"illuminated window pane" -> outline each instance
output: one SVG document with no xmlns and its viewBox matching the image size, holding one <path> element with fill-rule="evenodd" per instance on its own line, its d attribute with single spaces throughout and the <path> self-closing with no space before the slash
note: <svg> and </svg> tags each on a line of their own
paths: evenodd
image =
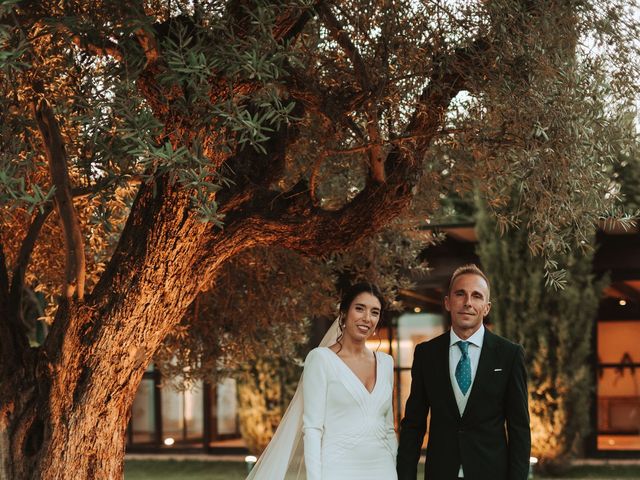
<svg viewBox="0 0 640 480">
<path fill-rule="evenodd" d="M 640 361 L 640 321 L 628 321 L 624 322 L 598 322 L 598 356 L 599 360 L 597 388 L 597 400 L 598 450 L 640 450 L 640 369 L 637 365 Z"/>
<path fill-rule="evenodd" d="M 175 390 L 170 384 L 162 387 L 161 397 L 162 401 L 162 430 L 164 439 L 169 438 L 176 440 L 182 440 L 184 436 L 184 419 L 183 415 L 184 407 L 184 396 L 183 392 Z"/>
<path fill-rule="evenodd" d="M 203 416 L 203 403 L 202 382 L 198 382 L 191 388 L 184 391 L 178 391 L 170 385 L 168 385 L 162 388 L 162 415 L 163 435 L 164 439 L 171 438 L 176 441 L 195 440 L 201 439 L 203 436 L 204 421 Z"/>
<path fill-rule="evenodd" d="M 443 316 L 439 314 L 426 313 L 424 314 L 404 314 L 398 318 L 398 333 L 397 331 L 399 345 L 395 356 L 396 366 L 401 368 L 406 367 L 410 368 L 413 360 L 413 353 L 416 345 L 420 343 L 436 337 L 444 332 Z"/>
<path fill-rule="evenodd" d="M 184 417 L 186 424 L 186 429 L 187 439 L 193 440 L 196 439 L 200 439 L 203 437 L 204 417 L 203 394 L 202 381 L 197 381 L 192 388 L 184 392 Z"/>
<path fill-rule="evenodd" d="M 231 435 L 237 433 L 238 429 L 237 420 L 237 402 L 236 381 L 232 379 L 226 379 L 217 384 L 216 393 L 216 401 L 217 411 L 213 413 L 216 420 L 217 433 L 220 435 Z"/>
<path fill-rule="evenodd" d="M 626 360 L 640 363 L 640 321 L 630 321 L 610 322 L 598 322 L 598 349 L 599 361 L 602 363 L 620 363 Z"/>
<path fill-rule="evenodd" d="M 132 407 L 131 421 L 133 437 L 133 444 L 154 442 L 155 436 L 154 411 L 154 387 L 152 379 L 146 379 L 141 382 Z"/>
</svg>

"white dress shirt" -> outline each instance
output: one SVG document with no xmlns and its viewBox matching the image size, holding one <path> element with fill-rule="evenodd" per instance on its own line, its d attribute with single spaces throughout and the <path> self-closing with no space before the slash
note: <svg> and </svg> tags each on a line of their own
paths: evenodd
<svg viewBox="0 0 640 480">
<path fill-rule="evenodd" d="M 449 367 L 450 379 L 458 409 L 461 417 L 465 409 L 469 395 L 472 389 L 474 380 L 478 365 L 484 337 L 485 328 L 482 324 L 477 331 L 466 340 L 469 344 L 468 352 L 471 368 L 471 384 L 466 394 L 462 393 L 455 377 L 455 371 L 462 354 L 457 342 L 462 341 L 451 328 L 450 332 Z M 464 477 L 462 465 L 459 470 L 458 477 L 460 478 Z"/>
</svg>

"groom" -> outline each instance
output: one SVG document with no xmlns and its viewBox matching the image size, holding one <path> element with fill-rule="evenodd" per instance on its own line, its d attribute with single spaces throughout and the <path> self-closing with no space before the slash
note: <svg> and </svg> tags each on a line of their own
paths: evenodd
<svg viewBox="0 0 640 480">
<path fill-rule="evenodd" d="M 465 265 L 453 272 L 444 306 L 451 316 L 451 330 L 432 340 L 418 345 L 415 350 L 412 371 L 412 385 L 401 426 L 397 460 L 398 480 L 416 480 L 418 460 L 426 429 L 427 415 L 431 412 L 425 470 L 425 480 L 527 480 L 530 451 L 530 433 L 526 374 L 522 347 L 492 333 L 482 324 L 491 307 L 489 280 L 476 265 Z"/>
</svg>

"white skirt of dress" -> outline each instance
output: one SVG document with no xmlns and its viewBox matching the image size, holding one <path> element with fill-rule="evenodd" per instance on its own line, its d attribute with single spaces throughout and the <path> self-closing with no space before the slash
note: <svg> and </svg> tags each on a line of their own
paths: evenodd
<svg viewBox="0 0 640 480">
<path fill-rule="evenodd" d="M 323 455 L 322 466 L 322 480 L 397 480 L 395 457 L 377 436 L 364 436 L 359 438 L 356 444 L 346 445 L 341 452 L 332 447 L 330 455 Z"/>
</svg>

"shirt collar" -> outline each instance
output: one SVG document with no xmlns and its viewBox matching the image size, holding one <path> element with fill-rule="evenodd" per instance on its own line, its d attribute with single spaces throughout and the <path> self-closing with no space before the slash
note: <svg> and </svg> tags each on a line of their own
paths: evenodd
<svg viewBox="0 0 640 480">
<path fill-rule="evenodd" d="M 466 341 L 476 346 L 482 348 L 483 340 L 485 332 L 485 328 L 483 323 L 478 330 L 470 337 Z M 458 342 L 463 340 L 458 337 L 452 328 L 450 330 L 450 346 L 454 345 Z"/>
</svg>

